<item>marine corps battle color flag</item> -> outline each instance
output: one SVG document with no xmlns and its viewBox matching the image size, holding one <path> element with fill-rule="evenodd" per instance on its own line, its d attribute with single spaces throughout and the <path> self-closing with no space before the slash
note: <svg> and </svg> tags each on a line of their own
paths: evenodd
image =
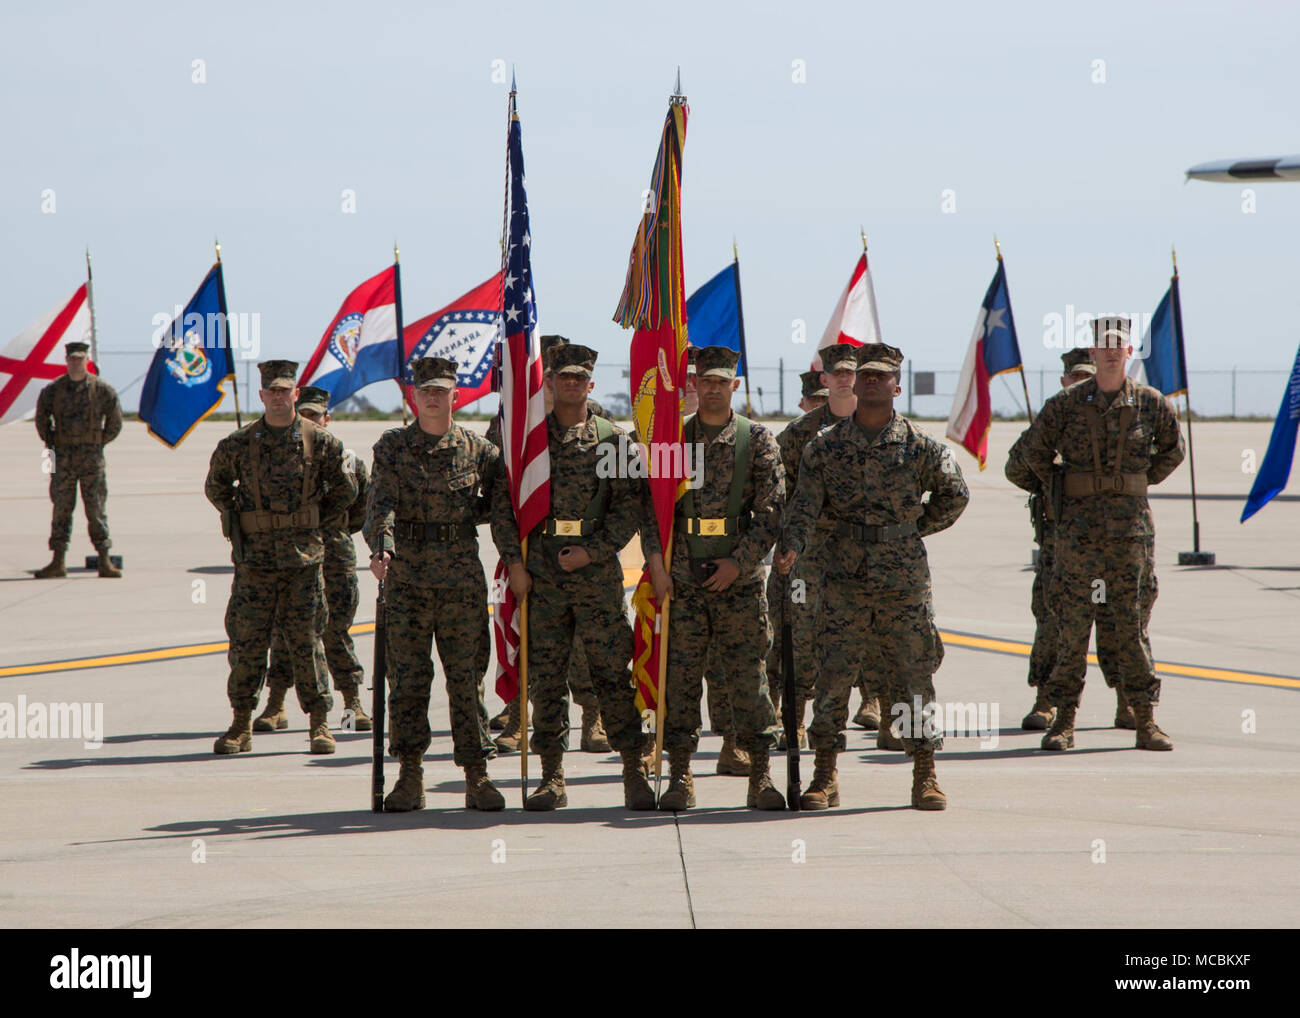
<svg viewBox="0 0 1300 1018">
<path fill-rule="evenodd" d="M 644 215 L 636 233 L 623 293 L 613 319 L 624 328 L 635 328 L 630 350 L 631 403 L 643 455 L 649 455 L 648 478 L 661 540 L 667 562 L 675 503 L 683 488 L 682 456 L 660 456 L 659 450 L 674 449 L 681 453 L 682 431 L 680 399 L 686 373 L 687 328 L 681 241 L 681 160 L 688 115 L 684 97 L 674 96 L 665 122 L 649 190 L 656 200 Z M 656 708 L 660 645 L 655 638 L 658 609 L 647 571 L 643 571 L 632 599 L 635 612 L 633 669 L 637 687 L 636 704 L 639 713 Z"/>
</svg>

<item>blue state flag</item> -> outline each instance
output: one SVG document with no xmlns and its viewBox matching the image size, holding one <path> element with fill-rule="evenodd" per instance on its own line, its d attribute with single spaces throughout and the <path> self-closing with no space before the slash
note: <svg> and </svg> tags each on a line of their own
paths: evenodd
<svg viewBox="0 0 1300 1018">
<path fill-rule="evenodd" d="M 1188 387 L 1183 347 L 1178 282 L 1175 277 L 1152 317 L 1149 330 L 1143 341 L 1141 357 L 1135 357 L 1130 366 L 1131 377 L 1155 388 L 1165 396 L 1186 395 Z"/>
<path fill-rule="evenodd" d="M 162 333 L 162 339 L 146 376 L 139 406 L 139 419 L 147 424 L 149 433 L 171 448 L 178 446 L 200 421 L 214 411 L 224 398 L 223 380 L 235 378 L 234 363 L 227 337 L 226 307 L 221 263 L 217 262 L 211 269 L 182 312 Z"/>
<path fill-rule="evenodd" d="M 1297 440 L 1297 432 L 1300 427 L 1300 350 L 1298 350 L 1265 455 L 1240 518 L 1243 523 L 1286 487 L 1293 461 Z"/>
<path fill-rule="evenodd" d="M 694 347 L 722 346 L 740 353 L 736 376 L 745 376 L 747 372 L 739 292 L 738 263 L 733 262 L 696 290 L 687 300 L 687 322 L 689 343 Z"/>
</svg>

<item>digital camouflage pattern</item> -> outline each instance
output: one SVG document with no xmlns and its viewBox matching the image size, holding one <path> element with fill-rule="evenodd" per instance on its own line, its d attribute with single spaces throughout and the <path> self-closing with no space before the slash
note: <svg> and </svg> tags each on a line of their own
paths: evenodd
<svg viewBox="0 0 1300 1018">
<path fill-rule="evenodd" d="M 637 479 L 617 476 L 607 479 L 604 515 L 600 528 L 588 537 L 546 537 L 540 525 L 529 538 L 527 569 L 534 583 L 529 598 L 529 694 L 533 710 L 533 745 L 540 754 L 568 749 L 569 717 L 568 681 L 575 636 L 582 640 L 593 687 L 610 744 L 617 751 L 641 747 L 641 720 L 634 707 L 634 691 L 629 665 L 634 645 L 626 610 L 619 552 L 642 527 L 641 484 Z M 594 417 L 589 413 L 584 423 L 564 429 L 551 413 L 547 417 L 551 478 L 551 517 L 560 520 L 581 520 L 598 489 L 597 465 L 602 459 Z M 523 561 L 520 539 L 506 484 L 495 493 L 492 511 L 492 535 L 507 565 Z M 567 574 L 559 567 L 555 555 L 566 545 L 581 545 L 592 558 L 586 567 Z M 611 442 L 627 441 L 625 433 L 615 425 Z"/>
<path fill-rule="evenodd" d="M 873 543 L 833 530 L 825 539 L 822 561 L 825 567 L 819 647 L 819 665 L 810 740 L 815 748 L 843 750 L 849 695 L 856 676 L 865 670 L 887 678 L 891 688 L 882 707 L 882 721 L 893 718 L 892 705 L 901 702 L 913 709 L 913 697 L 920 696 L 923 709 L 934 701 L 933 675 L 943 658 L 943 646 L 934 622 L 929 569 L 923 538 L 952 526 L 969 502 L 969 493 L 952 450 L 924 434 L 916 425 L 898 413 L 873 437 L 851 416 L 817 435 L 804 450 L 794 498 L 787 512 L 781 543 L 801 554 L 814 544 L 819 518 L 877 527 L 916 523 L 918 533 Z M 909 753 L 937 742 L 914 726 L 899 732 Z"/>
<path fill-rule="evenodd" d="M 80 382 L 74 382 L 65 374 L 44 387 L 38 397 L 35 418 L 37 434 L 53 456 L 49 492 L 53 507 L 49 547 L 55 551 L 65 551 L 68 547 L 79 484 L 92 545 L 99 549 L 112 547 L 106 516 L 107 485 L 103 446 L 115 439 L 123 426 L 118 396 L 113 388 L 96 375 L 89 374 Z"/>
<path fill-rule="evenodd" d="M 320 529 L 297 527 L 243 535 L 243 557 L 237 562 L 226 614 L 226 629 L 230 639 L 228 697 L 235 710 L 254 708 L 264 677 L 273 628 L 282 630 L 300 704 L 305 713 L 329 710 L 332 706 L 322 641 L 327 615 L 321 564 L 325 554 Z M 329 432 L 297 416 L 277 435 L 262 418 L 220 440 L 212 456 L 205 486 L 206 497 L 220 512 L 266 510 L 277 513 L 292 513 L 316 505 L 324 521 L 346 510 L 356 496 L 356 484 L 344 468 L 343 444 Z M 304 501 L 303 496 L 304 451 L 303 432 L 313 430 L 313 454 Z M 261 505 L 254 505 L 251 450 L 258 443 Z"/>
<path fill-rule="evenodd" d="M 454 762 L 461 767 L 494 756 L 483 698 L 483 679 L 490 657 L 486 585 L 476 534 L 441 542 L 407 537 L 396 531 L 396 523 L 479 524 L 485 521 L 496 490 L 505 487 L 499 452 L 494 445 L 456 423 L 442 437 L 425 433 L 417 421 L 406 427 L 387 431 L 374 446 L 373 472 L 362 533 L 372 553 L 393 552 L 385 584 L 390 753 L 423 755 L 432 741 L 428 713 L 434 671 L 430 652 L 435 638 L 445 676 L 451 717 Z"/>
<path fill-rule="evenodd" d="M 735 539 L 731 554 L 741 572 L 724 592 L 707 591 L 691 571 L 687 543 L 679 520 L 672 565 L 673 605 L 669 623 L 664 739 L 665 748 L 697 748 L 702 723 L 700 709 L 706 665 L 725 691 L 730 710 L 732 730 L 740 749 L 751 750 L 774 747 L 776 718 L 768 687 L 765 660 L 772 643 L 762 563 L 777 537 L 784 500 L 784 476 L 778 444 L 769 429 L 751 422 L 748 469 L 739 514 L 750 523 Z M 703 468 L 694 494 L 696 514 L 703 519 L 726 516 L 729 490 L 736 468 L 737 415 L 733 412 L 727 425 L 705 446 Z M 657 531 L 645 538 L 648 554 L 659 550 Z"/>
<path fill-rule="evenodd" d="M 1084 682 L 1089 635 L 1095 621 L 1100 645 L 1113 647 L 1115 668 L 1127 700 L 1135 706 L 1158 703 L 1160 684 L 1154 673 L 1147 629 L 1157 590 L 1154 568 L 1154 526 L 1147 496 L 1119 493 L 1063 498 L 1062 517 L 1056 527 L 1054 567 L 1047 596 L 1056 608 L 1058 629 L 1056 659 L 1046 693 L 1053 706 L 1077 706 Z M 1104 474 L 1114 470 L 1116 449 L 1120 449 L 1120 472 L 1145 474 L 1148 484 L 1157 484 L 1171 474 L 1184 458 L 1185 450 L 1176 414 L 1167 400 L 1156 390 L 1128 379 L 1112 398 L 1101 392 L 1094 378 L 1052 395 L 1023 437 L 1019 455 L 1043 485 L 1049 483 L 1053 461 L 1059 456 L 1067 471 L 1093 471 L 1094 461 L 1085 406 L 1098 406 L 1102 426 L 1098 444 Z M 1120 435 L 1120 417 L 1127 406 L 1131 418 L 1125 434 Z"/>
</svg>

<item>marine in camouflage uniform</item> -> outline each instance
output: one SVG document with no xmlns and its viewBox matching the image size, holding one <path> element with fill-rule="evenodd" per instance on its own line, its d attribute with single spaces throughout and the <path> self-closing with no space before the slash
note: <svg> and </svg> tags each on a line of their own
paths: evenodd
<svg viewBox="0 0 1300 1018">
<path fill-rule="evenodd" d="M 356 655 L 350 631 L 359 604 L 360 594 L 356 572 L 357 558 L 352 535 L 360 531 L 364 522 L 369 475 L 365 462 L 347 450 L 343 464 L 357 486 L 357 496 L 345 512 L 335 519 L 324 521 L 321 528 L 324 545 L 323 577 L 328 611 L 328 619 L 323 638 L 324 651 L 335 689 L 341 694 L 344 702 L 343 729 L 369 732 L 373 726 L 359 697 L 359 686 L 363 678 L 363 668 Z M 293 686 L 292 670 L 284 634 L 278 629 L 273 633 L 267 677 L 268 701 L 261 715 L 254 719 L 254 731 L 271 731 L 287 729 L 288 721 L 284 708 L 285 693 Z M 313 386 L 301 387 L 296 411 L 308 420 L 323 427 L 329 427 L 329 391 Z"/>
<path fill-rule="evenodd" d="M 1005 469 L 1007 478 L 1030 494 L 1030 506 L 1039 552 L 1031 594 L 1031 610 L 1036 621 L 1035 635 L 1029 663 L 1028 684 L 1036 690 L 1034 705 L 1021 722 L 1024 730 L 1046 730 L 1054 720 L 1055 711 L 1047 699 L 1047 681 L 1053 669 L 1056 655 L 1057 629 L 1053 605 L 1047 596 L 1055 561 L 1055 523 L 1051 516 L 1051 494 L 1024 462 L 1021 454 L 1024 438 L 1024 433 L 1010 449 Z M 1117 728 L 1134 729 L 1134 718 L 1118 680 L 1117 652 L 1111 628 L 1098 632 L 1098 659 L 1106 685 L 1116 691 L 1117 703 L 1114 723 Z M 1095 376 L 1095 366 L 1087 349 L 1073 349 L 1062 355 L 1065 373 L 1060 380 L 1063 389 Z M 1145 609 L 1149 617 L 1150 602 Z"/>
<path fill-rule="evenodd" d="M 103 447 L 119 435 L 123 421 L 116 390 L 87 369 L 88 343 L 71 342 L 64 345 L 69 372 L 42 388 L 37 401 L 35 424 L 39 436 L 53 458 L 49 492 L 54 507 L 49 545 L 53 553 L 52 561 L 34 574 L 38 579 L 66 577 L 66 552 L 70 539 L 73 514 L 80 485 L 90 538 L 98 554 L 98 572 L 101 577 L 120 577 L 121 573 L 112 563 L 109 553 L 111 542 L 106 515 L 107 486 Z"/>
<path fill-rule="evenodd" d="M 801 802 L 803 809 L 823 809 L 839 804 L 835 757 L 843 747 L 852 679 L 865 667 L 891 677 L 890 711 L 882 710 L 882 726 L 891 716 L 906 751 L 914 759 L 912 805 L 919 809 L 944 809 L 947 803 L 935 776 L 934 754 L 942 735 L 924 720 L 935 710 L 933 676 L 943 659 L 943 647 L 933 616 L 930 574 L 923 538 L 952 526 L 967 505 L 970 496 L 953 453 L 893 410 L 902 359 L 901 351 L 884 344 L 867 344 L 857 350 L 856 414 L 817 435 L 804 450 L 796 491 L 784 522 L 778 567 L 786 571 L 814 543 L 819 519 L 825 517 L 834 525 L 826 539 L 822 561 L 825 565 L 819 666 L 810 739 L 815 749 L 815 775 Z"/>
<path fill-rule="evenodd" d="M 1113 640 L 1119 677 L 1126 700 L 1133 708 L 1138 749 L 1172 750 L 1172 741 L 1155 725 L 1154 706 L 1159 700 L 1160 683 L 1154 672 L 1147 627 L 1157 590 L 1154 567 L 1154 525 L 1146 493 L 1148 486 L 1166 479 L 1184 458 L 1184 445 L 1174 409 L 1157 390 L 1124 377 L 1124 366 L 1131 353 L 1128 319 L 1111 317 L 1094 320 L 1094 358 L 1098 375 L 1049 398 L 1023 439 L 1022 459 L 1044 485 L 1051 484 L 1053 466 L 1058 454 L 1064 467 L 1062 510 L 1056 533 L 1056 562 L 1048 595 L 1056 610 L 1058 631 L 1056 656 L 1046 698 L 1058 713 L 1042 744 L 1044 749 L 1061 750 L 1073 747 L 1075 717 L 1086 670 L 1087 646 L 1094 621 L 1098 631 L 1098 644 Z"/>
<path fill-rule="evenodd" d="M 389 749 L 402 762 L 398 781 L 384 803 L 386 811 L 418 810 L 425 806 L 422 760 L 432 740 L 428 714 L 433 677 L 431 646 L 436 637 L 449 700 L 454 762 L 466 772 L 466 807 L 483 810 L 504 809 L 504 799 L 487 777 L 486 761 L 496 755 L 488 736 L 483 680 L 490 658 L 487 588 L 479 553 L 477 525 L 485 520 L 497 485 L 504 486 L 499 450 L 489 442 L 450 420 L 458 365 L 445 358 L 422 358 L 411 365 L 420 417 L 408 427 L 388 430 L 374 446 L 374 469 L 363 530 L 377 578 L 383 579 L 386 610 L 386 648 L 389 688 Z"/>
<path fill-rule="evenodd" d="M 356 495 L 356 486 L 345 468 L 343 445 L 334 435 L 295 414 L 297 363 L 277 360 L 259 363 L 265 416 L 221 440 L 212 454 L 204 494 L 223 515 L 223 530 L 231 540 L 235 572 L 226 613 L 226 629 L 230 639 L 228 695 L 235 717 L 229 730 L 214 743 L 214 753 L 230 754 L 251 750 L 251 715 L 265 676 L 268 649 L 275 628 L 283 633 L 301 708 L 310 715 L 311 752 L 332 754 L 336 747 L 326 719 L 332 704 L 322 640 L 328 615 L 321 567 L 325 556 L 320 523 L 343 514 Z"/>
<path fill-rule="evenodd" d="M 568 684 L 573 699 L 581 709 L 581 732 L 580 747 L 584 752 L 601 753 L 609 752 L 611 748 L 600 717 L 598 701 L 592 682 L 586 654 L 580 637 L 575 636 L 569 667 Z M 520 744 L 520 708 L 516 697 L 491 723 L 492 727 L 503 729 L 503 733 L 496 741 L 497 748 L 504 753 L 517 752 Z M 552 355 L 555 349 L 569 344 L 569 340 L 562 335 L 548 334 L 539 338 L 544 369 L 544 397 L 548 414 L 554 405 Z M 487 439 L 502 450 L 499 413 L 488 425 Z M 595 400 L 587 399 L 587 413 L 613 421 L 607 411 Z"/>
<path fill-rule="evenodd" d="M 569 708 L 567 679 L 575 634 L 582 638 L 609 742 L 623 757 L 625 804 L 632 809 L 652 809 L 655 803 L 641 764 L 642 730 L 629 668 L 634 643 L 625 605 L 620 551 L 642 527 L 641 482 L 607 469 L 610 463 L 625 464 L 633 452 L 623 447 L 628 437 L 619 428 L 586 412 L 586 397 L 597 354 L 589 348 L 572 343 L 554 350 L 555 406 L 546 418 L 550 464 L 550 515 L 528 535 L 528 558 L 525 566 L 518 527 L 506 485 L 494 495 L 492 535 L 510 571 L 510 585 L 517 598 L 529 599 L 528 677 L 533 713 L 533 740 L 542 761 L 541 786 L 524 802 L 527 810 L 549 810 L 568 805 L 562 762 L 567 745 Z"/>
<path fill-rule="evenodd" d="M 770 431 L 729 409 L 739 354 L 724 347 L 705 347 L 696 351 L 700 412 L 684 421 L 684 444 L 704 446 L 702 476 L 677 502 L 676 545 L 672 559 L 663 743 L 670 759 L 671 783 L 658 802 L 660 810 L 683 810 L 696 805 L 690 761 L 700 738 L 702 682 L 711 649 L 729 698 L 736 743 L 751 756 L 747 806 L 765 810 L 784 810 L 786 800 L 770 781 L 769 752 L 775 741 L 776 715 L 769 696 L 765 660 L 772 641 L 763 576 L 763 560 L 777 536 L 784 499 L 783 473 L 778 446 Z M 656 528 L 644 538 L 657 597 L 661 603 L 669 585 Z"/>
</svg>

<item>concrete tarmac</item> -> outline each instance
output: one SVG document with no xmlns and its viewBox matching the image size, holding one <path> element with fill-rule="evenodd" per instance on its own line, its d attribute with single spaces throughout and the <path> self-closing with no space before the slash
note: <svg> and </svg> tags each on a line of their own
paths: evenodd
<svg viewBox="0 0 1300 1018">
<path fill-rule="evenodd" d="M 1177 745 L 1172 754 L 1135 751 L 1132 733 L 1110 728 L 1115 699 L 1091 666 L 1074 751 L 1048 755 L 1018 723 L 1033 699 L 1026 681 L 1032 537 L 1024 496 L 1001 476 L 1006 450 L 1024 425 L 996 423 L 986 472 L 959 451 L 973 501 L 955 527 L 927 540 L 946 659 L 935 680 L 941 702 L 982 705 L 991 735 L 949 739 L 936 764 L 949 810 L 925 814 L 909 808 L 910 767 L 902 754 L 875 750 L 875 736 L 852 728 L 840 764 L 841 808 L 821 813 L 764 814 L 744 809 L 746 780 L 713 774 L 720 738 L 706 729 L 695 764 L 699 808 L 676 815 L 625 812 L 617 756 L 571 752 L 565 760 L 570 807 L 547 815 L 520 811 L 519 755 L 494 760 L 488 769 L 508 798 L 504 814 L 466 812 L 461 771 L 452 764 L 446 694 L 437 680 L 430 714 L 435 739 L 424 764 L 429 808 L 413 815 L 370 813 L 370 734 L 338 732 L 337 755 L 308 755 L 305 718 L 291 699 L 289 731 L 255 735 L 253 753 L 215 757 L 211 740 L 229 725 L 223 618 L 231 577 L 228 547 L 201 489 L 211 450 L 232 425 L 205 422 L 174 452 L 131 421 L 108 451 L 109 523 L 126 575 L 118 581 L 75 570 L 65 580 L 35 581 L 29 573 L 46 562 L 50 510 L 39 442 L 29 424 L 0 428 L 0 926 L 17 927 L 597 926 L 1293 927 L 1300 902 L 1300 636 L 1300 501 L 1276 501 L 1243 526 L 1236 521 L 1270 433 L 1269 423 L 1197 423 L 1194 436 L 1202 547 L 1217 553 L 1215 568 L 1177 567 L 1177 552 L 1192 548 L 1192 505 L 1188 464 L 1153 492 L 1160 590 L 1150 634 L 1165 686 L 1157 718 Z M 102 709 L 102 746 L 20 728 L 34 706 L 72 705 L 92 723 Z M 342 422 L 334 431 L 364 458 L 387 423 Z M 79 507 L 68 563 L 78 565 L 90 549 Z M 376 583 L 364 571 L 358 623 L 372 622 Z M 369 673 L 374 640 L 359 634 L 356 648 Z M 773 755 L 773 779 L 784 788 L 784 759 Z M 483 528 L 484 567 L 496 562 Z"/>
</svg>

